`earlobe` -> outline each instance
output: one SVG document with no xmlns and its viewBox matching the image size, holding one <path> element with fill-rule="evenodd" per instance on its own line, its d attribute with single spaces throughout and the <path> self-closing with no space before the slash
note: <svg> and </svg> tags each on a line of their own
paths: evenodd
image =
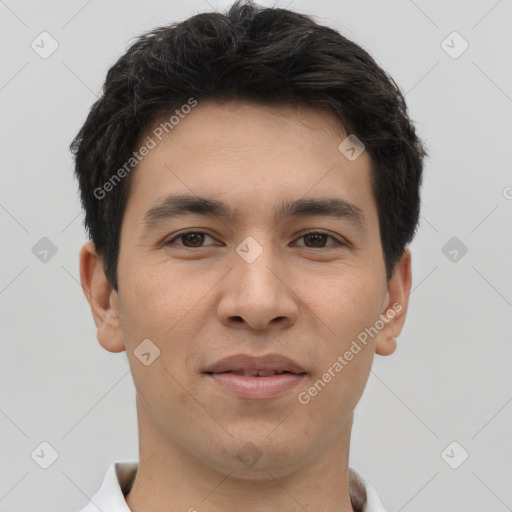
<svg viewBox="0 0 512 512">
<path fill-rule="evenodd" d="M 97 331 L 97 338 L 101 345 L 107 350 L 111 352 L 120 352 L 125 350 L 125 346 L 124 339 L 121 327 L 119 323 L 119 303 L 116 291 L 112 289 L 105 275 L 101 261 L 96 252 L 93 242 L 87 242 L 82 248 L 80 254 L 80 277 L 83 290 L 92 312 Z"/>
<path fill-rule="evenodd" d="M 392 336 L 388 336 L 384 337 L 381 331 L 377 340 L 376 348 L 375 352 L 379 355 L 386 356 L 390 355 L 395 352 L 397 346 L 397 342 L 396 338 Z"/>
<path fill-rule="evenodd" d="M 390 355 L 397 349 L 397 338 L 402 330 L 405 320 L 407 311 L 412 279 L 411 274 L 411 254 L 409 248 L 406 247 L 399 262 L 396 265 L 393 274 L 388 283 L 385 305 L 383 309 L 381 317 L 385 325 L 377 337 L 375 352 L 380 355 Z"/>
</svg>

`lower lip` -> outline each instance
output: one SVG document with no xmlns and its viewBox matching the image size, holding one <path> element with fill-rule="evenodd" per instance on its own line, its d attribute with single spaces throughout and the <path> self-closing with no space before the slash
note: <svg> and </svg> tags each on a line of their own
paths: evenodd
<svg viewBox="0 0 512 512">
<path fill-rule="evenodd" d="M 231 373 L 219 373 L 217 374 L 208 374 L 216 383 L 229 392 L 240 398 L 253 399 L 266 399 L 278 396 L 298 385 L 306 374 L 292 374 L 288 373 L 284 374 L 260 377 L 239 375 Z"/>
</svg>

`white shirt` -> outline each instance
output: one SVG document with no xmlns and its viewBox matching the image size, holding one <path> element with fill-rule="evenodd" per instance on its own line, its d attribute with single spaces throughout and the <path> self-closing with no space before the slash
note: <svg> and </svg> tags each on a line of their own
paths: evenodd
<svg viewBox="0 0 512 512">
<path fill-rule="evenodd" d="M 138 461 L 119 461 L 111 464 L 107 470 L 102 484 L 100 488 L 94 495 L 86 506 L 78 512 L 98 512 L 98 508 L 102 512 L 131 512 L 126 502 L 125 497 L 128 493 L 133 482 L 138 465 Z M 349 487 L 353 509 L 357 512 L 386 512 L 374 488 L 369 483 L 365 481 L 352 469 L 350 469 L 349 478 Z"/>
</svg>

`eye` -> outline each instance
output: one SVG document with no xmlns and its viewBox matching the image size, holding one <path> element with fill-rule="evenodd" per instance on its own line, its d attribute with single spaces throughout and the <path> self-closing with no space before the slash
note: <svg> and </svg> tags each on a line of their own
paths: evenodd
<svg viewBox="0 0 512 512">
<path fill-rule="evenodd" d="M 211 236 L 204 232 L 198 231 L 189 231 L 178 233 L 164 245 L 170 245 L 174 244 L 180 246 L 190 248 L 198 248 L 202 247 L 206 237 L 215 240 Z M 345 245 L 342 241 L 327 233 L 314 231 L 303 234 L 297 240 L 306 240 L 305 248 L 320 249 L 334 245 Z M 327 239 L 331 239 L 335 242 L 327 245 L 326 246 Z M 175 243 L 179 240 L 182 243 Z"/>
<path fill-rule="evenodd" d="M 327 233 L 313 231 L 303 234 L 298 240 L 304 239 L 309 241 L 313 245 L 306 245 L 307 248 L 322 248 L 329 247 L 332 245 L 346 245 L 342 241 Z M 334 243 L 326 246 L 325 243 L 328 238 L 334 240 Z"/>
<path fill-rule="evenodd" d="M 190 231 L 186 232 L 182 232 L 178 234 L 168 241 L 165 245 L 169 245 L 174 244 L 177 239 L 181 240 L 182 244 L 175 244 L 185 247 L 190 248 L 194 248 L 201 247 L 206 237 L 213 239 L 211 236 L 203 232 L 197 231 Z"/>
</svg>

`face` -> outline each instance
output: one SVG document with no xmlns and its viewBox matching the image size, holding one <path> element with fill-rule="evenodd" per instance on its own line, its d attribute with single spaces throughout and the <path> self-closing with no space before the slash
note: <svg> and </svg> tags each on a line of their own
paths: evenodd
<svg viewBox="0 0 512 512">
<path fill-rule="evenodd" d="M 392 304 L 403 284 L 400 272 L 387 283 L 376 206 L 370 184 L 370 158 L 366 151 L 353 161 L 337 148 L 347 135 L 332 114 L 306 108 L 258 106 L 235 102 L 226 104 L 200 103 L 137 165 L 122 225 L 118 271 L 118 292 L 110 291 L 110 312 L 115 321 L 98 336 L 107 350 L 126 350 L 137 391 L 139 426 L 169 445 L 177 446 L 204 463 L 249 478 L 256 470 L 241 462 L 240 454 L 251 453 L 260 459 L 256 469 L 282 475 L 325 453 L 350 431 L 353 411 L 365 387 L 375 351 L 386 354 L 385 344 L 398 334 L 400 314 Z M 291 373 L 277 376 L 242 375 L 236 370 L 208 373 L 223 357 L 236 356 L 260 357 L 270 355 L 287 357 L 297 365 Z M 378 322 L 378 335 L 369 335 L 367 330 Z M 253 364 L 242 358 L 232 364 Z M 176 196 L 190 196 L 179 203 Z M 281 359 L 268 364 L 285 365 Z"/>
</svg>

